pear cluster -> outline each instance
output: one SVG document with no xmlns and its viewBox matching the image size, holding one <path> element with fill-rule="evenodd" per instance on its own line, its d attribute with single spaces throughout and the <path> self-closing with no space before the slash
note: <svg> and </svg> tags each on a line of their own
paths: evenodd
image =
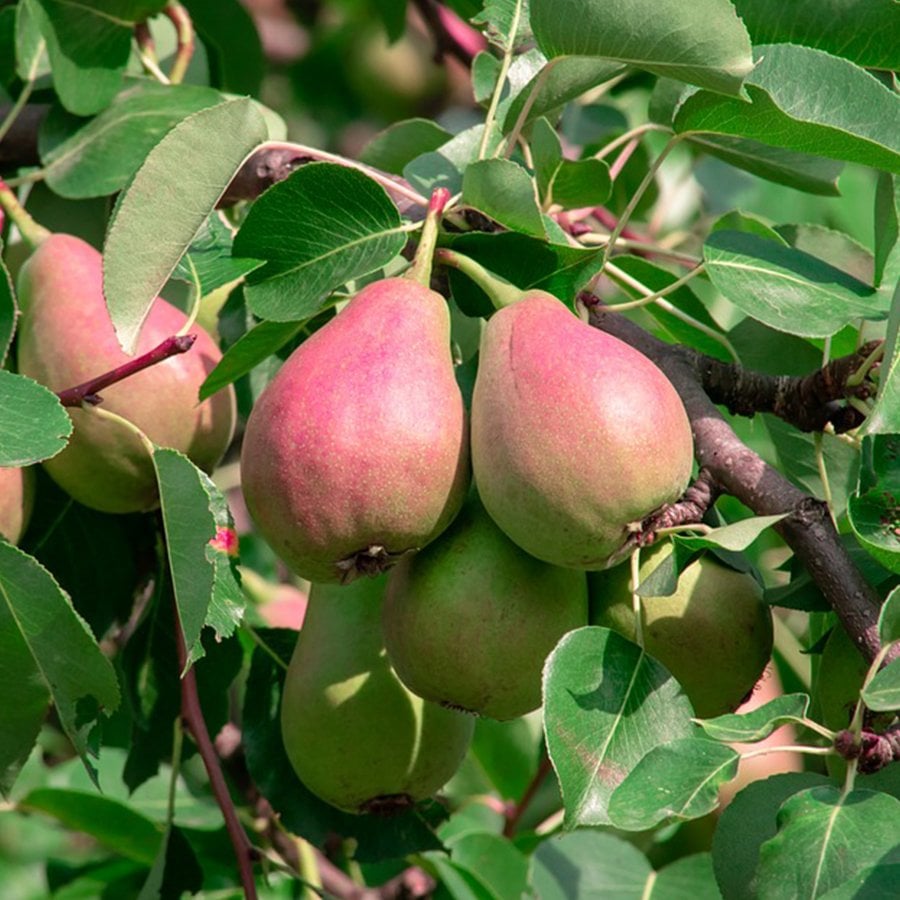
<svg viewBox="0 0 900 900">
<path fill-rule="evenodd" d="M 692 469 L 692 434 L 679 397 L 662 373 L 634 349 L 584 324 L 553 296 L 535 290 L 493 315 L 485 328 L 469 423 L 452 364 L 449 309 L 443 296 L 405 276 L 373 282 L 291 355 L 256 402 L 246 427 L 240 463 L 245 502 L 261 533 L 295 573 L 313 582 L 309 610 L 285 683 L 280 721 L 287 753 L 302 782 L 319 797 L 343 809 L 360 812 L 400 807 L 440 789 L 463 757 L 472 713 L 502 719 L 517 717 L 540 707 L 543 662 L 564 633 L 589 624 L 587 571 L 615 563 L 635 523 L 682 494 Z"/>
</svg>

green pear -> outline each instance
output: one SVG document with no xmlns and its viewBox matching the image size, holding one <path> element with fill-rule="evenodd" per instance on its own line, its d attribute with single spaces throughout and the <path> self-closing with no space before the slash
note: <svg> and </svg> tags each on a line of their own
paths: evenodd
<svg viewBox="0 0 900 900">
<path fill-rule="evenodd" d="M 34 473 L 30 468 L 0 467 L 0 536 L 14 544 L 22 537 L 27 526 L 33 506 L 34 488 Z"/>
<path fill-rule="evenodd" d="M 406 807 L 433 794 L 447 782 L 462 762 L 473 733 L 474 719 L 425 701 L 410 692 L 393 672 L 385 650 L 380 625 L 386 578 L 359 579 L 347 587 L 314 585 L 310 593 L 304 622 L 286 675 L 281 710 L 281 727 L 286 752 L 300 780 L 317 796 L 336 807 L 351 812 L 387 812 Z"/>
<path fill-rule="evenodd" d="M 664 665 L 681 684 L 699 717 L 707 718 L 733 711 L 753 689 L 771 656 L 773 637 L 771 609 L 763 602 L 761 588 L 751 574 L 735 571 L 707 553 L 688 565 L 680 575 L 675 592 L 668 596 L 641 598 L 641 620 L 645 650 Z M 591 624 L 612 628 L 631 640 L 635 639 L 635 623 L 630 586 L 630 564 L 626 563 L 602 573 L 589 573 L 588 578 L 591 601 Z M 666 542 L 641 553 L 640 576 L 642 582 L 672 551 L 672 545 Z"/>
<path fill-rule="evenodd" d="M 587 582 L 584 572 L 552 566 L 526 554 L 496 526 L 474 492 L 450 528 L 424 550 L 403 560 L 390 572 L 383 617 L 385 643 L 394 668 L 405 684 L 416 694 L 446 706 L 501 719 L 515 718 L 541 706 L 542 669 L 546 657 L 566 632 L 588 624 Z"/>
<path fill-rule="evenodd" d="M 472 456 L 474 476 L 486 509 L 505 533 L 530 554 L 555 565 L 594 570 L 614 564 L 631 528 L 659 507 L 678 498 L 688 484 L 694 458 L 690 424 L 678 394 L 661 371 L 635 349 L 576 318 L 559 300 L 542 291 L 531 291 L 493 315 L 484 330 L 472 405 Z"/>
<path fill-rule="evenodd" d="M 365 286 L 340 313 L 294 351 L 254 405 L 245 433 L 241 461 L 242 486 L 248 508 L 261 533 L 294 572 L 316 583 L 338 582 L 384 570 L 402 554 L 425 546 L 448 526 L 463 503 L 469 480 L 467 423 L 462 397 L 455 379 L 451 353 L 449 312 L 444 297 L 407 278 L 388 278 Z"/>
<path fill-rule="evenodd" d="M 158 445 L 183 452 L 199 467 L 210 473 L 229 446 L 235 425 L 236 407 L 234 393 L 230 387 L 199 404 L 198 389 L 222 356 L 210 336 L 198 328 L 196 342 L 189 351 L 164 361 L 102 390 L 103 403 L 95 409 L 87 407 L 69 409 L 75 430 L 65 450 L 43 464 L 53 479 L 76 500 L 99 511 L 121 513 L 147 510 L 159 505 L 153 465 L 142 442 L 127 426 L 102 414 L 104 410 L 128 419 Z M 56 391 L 74 387 L 131 360 L 121 349 L 109 317 L 102 288 L 102 257 L 93 247 L 77 238 L 58 233 L 44 240 L 24 265 L 19 276 L 19 293 L 22 309 L 18 335 L 18 370 Z M 187 317 L 179 310 L 159 297 L 154 303 L 138 339 L 137 354 L 145 353 L 183 328 Z"/>
</svg>

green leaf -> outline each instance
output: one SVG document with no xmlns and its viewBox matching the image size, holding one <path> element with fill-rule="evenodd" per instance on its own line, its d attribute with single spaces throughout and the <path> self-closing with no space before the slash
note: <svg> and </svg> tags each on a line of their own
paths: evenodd
<svg viewBox="0 0 900 900">
<path fill-rule="evenodd" d="M 68 829 L 89 835 L 115 853 L 148 866 L 152 865 L 160 846 L 162 835 L 161 829 L 150 819 L 125 804 L 102 795 L 52 787 L 32 790 L 18 803 L 18 808 L 30 812 L 40 812 L 53 817 Z"/>
<path fill-rule="evenodd" d="M 852 879 L 820 896 L 825 900 L 874 900 L 893 900 L 896 896 L 897 886 L 900 882 L 900 862 L 890 864 L 879 864 L 865 867 Z"/>
<path fill-rule="evenodd" d="M 41 11 L 37 4 L 37 0 L 23 0 L 16 8 L 15 38 L 16 48 L 16 71 L 21 81 L 28 82 L 50 73 L 50 66 L 47 53 L 47 43 L 41 32 Z"/>
<path fill-rule="evenodd" d="M 733 900 L 756 900 L 763 895 L 758 892 L 757 874 L 760 846 L 777 832 L 776 815 L 782 803 L 799 791 L 829 783 L 825 775 L 810 772 L 778 774 L 752 783 L 738 793 L 719 818 L 718 826 L 714 833 L 712 846 L 714 871 L 723 895 Z"/>
<path fill-rule="evenodd" d="M 677 535 L 677 542 L 692 550 L 696 550 L 707 547 L 719 547 L 732 551 L 741 551 L 747 549 L 764 531 L 783 519 L 787 514 L 750 517 L 731 524 L 714 529 L 708 533 L 701 535 Z"/>
<path fill-rule="evenodd" d="M 470 163 L 474 163 L 478 158 L 479 150 L 484 129 L 484 125 L 476 125 L 461 132 L 435 150 L 418 156 L 404 167 L 403 176 L 413 187 L 425 195 L 430 195 L 437 187 L 445 187 L 453 194 L 461 192 L 463 183 L 463 175 Z M 499 131 L 495 127 L 490 133 L 486 152 L 491 155 L 497 147 L 501 138 Z"/>
<path fill-rule="evenodd" d="M 539 47 L 548 58 L 563 56 L 590 56 L 610 59 L 726 94 L 740 94 L 742 81 L 752 67 L 751 49 L 748 35 L 730 3 L 720 0 L 703 0 L 686 5 L 675 0 L 629 0 L 614 6 L 601 0 L 531 0 L 531 23 Z"/>
<path fill-rule="evenodd" d="M 875 259 L 873 283 L 878 286 L 885 282 L 888 289 L 900 275 L 900 213 L 900 179 L 885 173 L 880 173 L 876 189 L 875 204 Z"/>
<path fill-rule="evenodd" d="M 31 557 L 0 540 L 0 681 L 10 693 L 0 705 L 0 792 L 6 795 L 31 748 L 45 717 L 48 698 L 54 703 L 61 724 L 91 776 L 96 777 L 93 767 L 87 758 L 89 737 L 102 706 L 109 713 L 119 706 L 119 689 L 114 669 L 50 573 Z"/>
<path fill-rule="evenodd" d="M 511 230 L 537 237 L 546 237 L 546 231 L 537 200 L 535 182 L 521 166 L 511 160 L 491 159 L 473 163 L 467 167 L 463 176 L 462 202 L 478 210 Z"/>
<path fill-rule="evenodd" d="M 778 815 L 779 833 L 761 846 L 758 881 L 759 895 L 771 900 L 819 896 L 851 879 L 866 866 L 900 861 L 900 846 L 897 839 L 897 823 L 900 818 L 900 800 L 887 794 L 866 790 L 855 790 L 845 795 L 836 787 L 825 786 L 809 789 L 793 796 L 782 805 Z"/>
<path fill-rule="evenodd" d="M 258 32 L 248 9 L 238 0 L 183 0 L 189 12 L 193 25 L 207 50 L 213 83 L 218 87 L 233 94 L 259 95 L 266 64 Z"/>
<path fill-rule="evenodd" d="M 154 299 L 248 154 L 266 138 L 266 124 L 251 100 L 238 98 L 200 111 L 183 120 L 154 147 L 120 199 L 108 230 L 104 251 L 104 289 L 110 313 L 120 341 L 127 352 L 132 352 L 139 332 Z M 184 176 L 184 165 L 189 158 L 192 167 L 189 179 Z"/>
<path fill-rule="evenodd" d="M 502 64 L 500 60 L 489 51 L 484 50 L 478 52 L 472 61 L 471 70 L 472 91 L 475 102 L 485 106 L 490 100 L 494 92 L 500 73 Z"/>
<path fill-rule="evenodd" d="M 612 186 L 608 166 L 602 160 L 590 159 L 572 161 L 563 159 L 557 170 L 550 186 L 552 201 L 566 208 L 573 208 L 603 204 L 609 198 Z"/>
<path fill-rule="evenodd" d="M 898 279 L 891 303 L 884 347 L 884 354 L 879 373 L 879 386 L 874 407 L 862 427 L 862 433 L 871 435 L 900 433 L 900 279 Z"/>
<path fill-rule="evenodd" d="M 503 127 L 504 133 L 509 133 L 517 123 L 527 102 L 531 102 L 522 124 L 527 125 L 541 117 L 551 113 L 593 88 L 620 74 L 626 68 L 622 64 L 588 56 L 564 56 L 545 62 L 542 67 L 513 98 L 506 112 Z"/>
<path fill-rule="evenodd" d="M 242 258 L 232 255 L 233 235 L 231 230 L 217 211 L 208 217 L 174 270 L 171 277 L 193 284 L 199 282 L 201 289 L 201 296 L 205 296 L 216 289 L 233 282 L 264 264 L 262 260 Z"/>
<path fill-rule="evenodd" d="M 296 641 L 296 632 L 285 629 L 262 629 L 257 634 L 267 649 L 258 648 L 254 651 L 246 687 L 242 721 L 243 742 L 249 771 L 260 791 L 270 802 L 286 828 L 322 848 L 334 833 L 357 840 L 355 858 L 361 862 L 398 858 L 410 853 L 439 849 L 441 845 L 421 808 L 385 818 L 344 813 L 318 799 L 298 780 L 285 752 L 280 728 L 280 701 L 285 671 Z"/>
<path fill-rule="evenodd" d="M 532 725 L 533 720 L 523 717 L 501 722 L 485 717 L 477 718 L 470 751 L 502 799 L 519 800 L 528 787 L 537 770 L 541 732 Z"/>
<path fill-rule="evenodd" d="M 712 719 L 702 720 L 698 723 L 708 737 L 721 742 L 736 742 L 749 743 L 763 740 L 784 724 L 797 723 L 806 717 L 810 701 L 808 695 L 801 693 L 794 693 L 780 696 L 746 713 L 740 714 L 725 714 Z"/>
<path fill-rule="evenodd" d="M 773 182 L 814 194 L 829 196 L 839 196 L 837 181 L 844 163 L 778 147 L 773 147 L 757 141 L 729 135 L 691 135 L 690 144 L 736 167 Z"/>
<path fill-rule="evenodd" d="M 791 43 L 817 48 L 848 59 L 865 68 L 900 69 L 900 18 L 893 0 L 844 0 L 825 4 L 817 0 L 793 0 L 788 4 L 775 0 L 734 0 L 734 4 L 754 44 Z"/>
<path fill-rule="evenodd" d="M 879 640 L 884 645 L 900 640 L 900 586 L 891 591 L 883 603 L 879 616 Z"/>
<path fill-rule="evenodd" d="M 423 854 L 425 866 L 431 870 L 441 886 L 453 900 L 498 900 L 495 896 L 477 880 L 471 872 L 450 862 L 445 855 L 434 851 Z"/>
<path fill-rule="evenodd" d="M 827 259 L 830 264 L 868 285 L 873 284 L 874 261 L 871 251 L 843 232 L 815 224 L 787 224 L 776 226 L 776 232 L 791 246 L 822 259 Z"/>
<path fill-rule="evenodd" d="M 3 242 L 0 238 L 0 367 L 2 367 L 11 345 L 13 335 L 15 331 L 18 312 L 15 294 L 11 277 L 2 258 Z"/>
<path fill-rule="evenodd" d="M 396 256 L 407 242 L 398 211 L 380 185 L 355 169 L 329 163 L 311 163 L 300 168 L 287 179 L 275 185 L 254 203 L 234 241 L 236 255 L 266 260 L 266 265 L 249 274 L 246 290 L 247 303 L 257 316 L 280 322 L 305 320 L 318 311 L 329 294 L 338 286 L 380 268 Z"/>
<path fill-rule="evenodd" d="M 9 467 L 28 465 L 54 456 L 64 448 L 72 431 L 72 424 L 68 415 L 53 392 L 29 378 L 0 369 L 0 466 Z"/>
<path fill-rule="evenodd" d="M 422 154 L 436 150 L 452 138 L 452 134 L 431 120 L 420 118 L 414 118 L 397 122 L 375 135 L 363 149 L 359 157 L 360 162 L 389 173 L 402 175 L 405 167 L 414 159 Z"/>
<path fill-rule="evenodd" d="M 494 834 L 478 833 L 464 836 L 452 844 L 451 859 L 456 866 L 467 871 L 495 897 L 501 900 L 520 900 L 526 893 L 529 865 L 527 857 L 507 839 Z"/>
<path fill-rule="evenodd" d="M 609 629 L 587 626 L 565 635 L 547 660 L 544 671 L 544 721 L 548 751 L 559 780 L 564 801 L 566 826 L 611 824 L 609 804 L 613 791 L 645 754 L 656 745 L 690 735 L 691 705 L 670 673 L 637 646 Z"/>
<path fill-rule="evenodd" d="M 510 232 L 493 234 L 476 233 L 463 235 L 447 241 L 452 248 L 474 259 L 496 274 L 507 279 L 523 290 L 538 289 L 545 290 L 568 303 L 599 269 L 602 256 L 600 251 L 560 245 L 524 235 Z M 450 270 L 450 284 L 454 299 L 466 315 L 473 316 L 489 315 L 494 308 L 482 290 L 463 274 Z"/>
<path fill-rule="evenodd" d="M 580 830 L 544 839 L 534 853 L 533 884 L 542 900 L 570 900 L 575 897 L 584 900 L 644 900 L 647 885 L 653 876 L 653 871 L 645 856 L 632 844 L 612 834 L 590 830 Z"/>
<path fill-rule="evenodd" d="M 703 246 L 706 270 L 715 287 L 729 300 L 749 315 L 778 330 L 806 337 L 828 337 L 856 319 L 882 319 L 888 314 L 887 304 L 871 288 L 839 269 L 803 251 L 784 246 L 756 235 L 726 230 L 712 233 Z"/>
<path fill-rule="evenodd" d="M 166 86 L 143 79 L 130 79 L 125 88 L 100 115 L 87 120 L 73 115 L 60 107 L 53 107 L 41 126 L 38 144 L 45 180 L 54 192 L 64 197 L 77 199 L 111 194 L 123 188 L 140 167 L 147 155 L 170 129 L 191 114 L 223 102 L 223 96 L 210 88 L 186 85 Z"/>
<path fill-rule="evenodd" d="M 168 557 L 177 606 L 184 636 L 188 667 L 205 654 L 199 634 L 205 625 L 213 626 L 218 640 L 231 635 L 243 615 L 243 595 L 231 566 L 231 560 L 237 553 L 237 537 L 232 520 L 223 496 L 208 477 L 183 455 L 171 449 L 155 449 L 153 457 L 158 482 Z"/>
<path fill-rule="evenodd" d="M 721 900 L 721 895 L 716 884 L 711 856 L 707 851 L 680 858 L 661 869 L 658 873 L 647 896 L 647 900 Z"/>
<path fill-rule="evenodd" d="M 127 3 L 104 0 L 27 0 L 45 38 L 56 91 L 65 108 L 78 115 L 90 116 L 105 108 L 119 90 L 130 52 L 134 19 L 125 18 L 128 14 Z"/>
<path fill-rule="evenodd" d="M 900 98 L 867 72 L 847 61 L 818 50 L 786 44 L 756 46 L 757 65 L 744 82 L 752 104 L 702 91 L 688 96 L 677 111 L 674 123 L 677 132 L 688 134 L 696 132 L 728 134 L 799 152 L 859 163 L 893 172 L 900 172 L 900 134 L 894 124 L 900 115 Z M 846 104 L 846 97 L 853 97 L 853 104 Z M 811 84 L 817 85 L 815 91 L 808 90 Z"/>
<path fill-rule="evenodd" d="M 864 548 L 884 567 L 895 573 L 900 573 L 900 501 L 900 466 L 896 463 L 900 456 L 900 434 L 877 436 L 866 441 L 873 461 L 871 478 L 865 471 L 861 473 L 858 491 L 849 499 L 848 514 L 853 531 Z"/>
<path fill-rule="evenodd" d="M 263 321 L 246 333 L 233 345 L 227 350 L 220 361 L 201 386 L 199 396 L 201 401 L 245 375 L 291 340 L 304 329 L 307 320 L 299 322 L 277 322 Z"/>
<path fill-rule="evenodd" d="M 688 736 L 653 748 L 628 773 L 625 778 L 615 789 L 609 802 L 609 815 L 614 826 L 629 831 L 643 831 L 670 819 L 687 820 L 700 817 L 712 811 L 718 804 L 718 787 L 736 776 L 740 756 L 735 750 L 714 741 Z"/>
<path fill-rule="evenodd" d="M 868 708 L 875 711 L 894 711 L 900 709 L 900 659 L 895 659 L 876 673 L 870 682 L 862 692 L 863 701 Z"/>
<path fill-rule="evenodd" d="M 531 37 L 529 18 L 529 0 L 484 0 L 484 10 L 470 20 L 474 25 L 485 25 L 484 32 L 488 40 L 500 48 L 515 47 L 528 42 Z"/>
</svg>

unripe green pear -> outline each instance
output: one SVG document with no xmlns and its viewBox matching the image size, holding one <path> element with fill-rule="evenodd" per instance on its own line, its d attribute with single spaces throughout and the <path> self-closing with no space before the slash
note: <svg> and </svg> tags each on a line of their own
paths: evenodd
<svg viewBox="0 0 900 900">
<path fill-rule="evenodd" d="M 461 507 L 469 481 L 467 423 L 461 394 L 455 379 L 451 355 L 449 311 L 444 297 L 407 278 L 389 278 L 368 285 L 333 319 L 308 339 L 289 358 L 255 404 L 248 421 L 241 456 L 242 487 L 249 511 L 262 534 L 291 569 L 317 584 L 342 581 L 386 569 L 399 555 L 425 546 L 446 528 Z"/>
<path fill-rule="evenodd" d="M 504 532 L 530 554 L 556 565 L 593 570 L 607 568 L 628 537 L 630 526 L 681 495 L 688 482 L 693 463 L 691 427 L 678 394 L 661 371 L 643 355 L 621 341 L 580 321 L 557 299 L 542 291 L 532 291 L 495 313 L 484 330 L 472 405 L 472 454 L 474 475 L 485 507 Z"/>
<path fill-rule="evenodd" d="M 402 560 L 389 575 L 383 622 L 385 641 L 393 666 L 405 684 L 418 695 L 446 706 L 501 719 L 515 718 L 540 706 L 542 670 L 545 659 L 564 633 L 588 624 L 587 582 L 584 572 L 552 566 L 526 554 L 495 525 L 474 492 L 450 528 L 420 553 Z"/>
<path fill-rule="evenodd" d="M 210 336 L 198 328 L 196 342 L 188 352 L 169 358 L 101 391 L 103 402 L 98 408 L 69 408 L 75 430 L 66 449 L 43 464 L 53 479 L 76 500 L 99 511 L 121 513 L 148 510 L 159 504 L 153 465 L 143 444 L 130 428 L 99 413 L 106 410 L 129 420 L 158 445 L 183 452 L 199 467 L 210 473 L 225 452 L 233 434 L 236 411 L 234 392 L 230 387 L 199 404 L 198 389 L 222 356 Z M 131 360 L 121 349 L 109 317 L 102 288 L 102 257 L 91 245 L 69 235 L 55 234 L 43 241 L 22 268 L 19 277 L 19 293 L 22 309 L 18 335 L 18 370 L 56 391 L 72 388 Z M 144 354 L 181 329 L 187 320 L 183 312 L 157 297 L 141 331 L 136 354 Z"/>
<path fill-rule="evenodd" d="M 771 609 L 763 602 L 761 588 L 750 574 L 736 571 L 707 554 L 688 565 L 680 575 L 675 592 L 669 596 L 641 598 L 641 617 L 644 649 L 667 668 L 683 687 L 698 717 L 707 718 L 733 711 L 746 697 L 758 680 L 771 656 L 773 637 Z M 636 634 L 630 586 L 630 564 L 625 563 L 608 571 L 588 574 L 591 602 L 591 624 L 612 628 L 634 641 Z M 640 576 L 642 582 L 672 551 L 671 543 L 662 543 L 641 554 Z"/>
<path fill-rule="evenodd" d="M 0 467 L 0 536 L 14 544 L 18 542 L 24 533 L 32 511 L 34 492 L 34 473 L 30 468 Z"/>
<path fill-rule="evenodd" d="M 429 796 L 442 787 L 456 771 L 466 753 L 475 726 L 472 718 L 425 701 L 410 692 L 393 672 L 385 650 L 380 625 L 386 576 L 358 580 L 347 587 L 314 585 L 310 592 L 306 615 L 286 676 L 281 709 L 281 727 L 286 752 L 301 782 L 324 801 L 349 812 L 386 812 L 403 808 Z"/>
</svg>

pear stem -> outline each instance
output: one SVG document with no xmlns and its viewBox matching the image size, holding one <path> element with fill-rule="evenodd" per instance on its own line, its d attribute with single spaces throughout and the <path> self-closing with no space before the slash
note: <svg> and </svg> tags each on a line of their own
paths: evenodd
<svg viewBox="0 0 900 900">
<path fill-rule="evenodd" d="M 74 387 L 57 392 L 57 396 L 64 407 L 77 407 L 85 403 L 95 406 L 103 401 L 98 392 L 107 387 L 171 357 L 188 351 L 196 341 L 197 334 L 168 337 L 152 350 L 92 379 Z"/>
<path fill-rule="evenodd" d="M 406 273 L 406 277 L 417 282 L 427 288 L 430 284 L 432 266 L 439 230 L 439 224 L 445 207 L 450 199 L 450 192 L 445 188 L 436 188 L 432 195 L 429 202 L 420 240 L 413 263 Z"/>
<path fill-rule="evenodd" d="M 485 268 L 471 258 L 452 250 L 441 248 L 435 251 L 434 257 L 436 261 L 444 265 L 461 271 L 473 281 L 486 293 L 496 309 L 500 309 L 520 300 L 525 292 Z"/>
<path fill-rule="evenodd" d="M 169 81 L 172 85 L 181 83 L 186 73 L 195 49 L 194 30 L 191 18 L 186 8 L 176 0 L 171 0 L 163 10 L 163 14 L 171 21 L 176 30 L 177 38 L 177 49 L 174 62 L 169 73 Z"/>
<path fill-rule="evenodd" d="M 40 244 L 51 235 L 50 231 L 37 223 L 21 204 L 13 190 L 0 177 L 0 206 L 16 226 L 24 239 L 32 249 L 36 249 Z"/>
</svg>

